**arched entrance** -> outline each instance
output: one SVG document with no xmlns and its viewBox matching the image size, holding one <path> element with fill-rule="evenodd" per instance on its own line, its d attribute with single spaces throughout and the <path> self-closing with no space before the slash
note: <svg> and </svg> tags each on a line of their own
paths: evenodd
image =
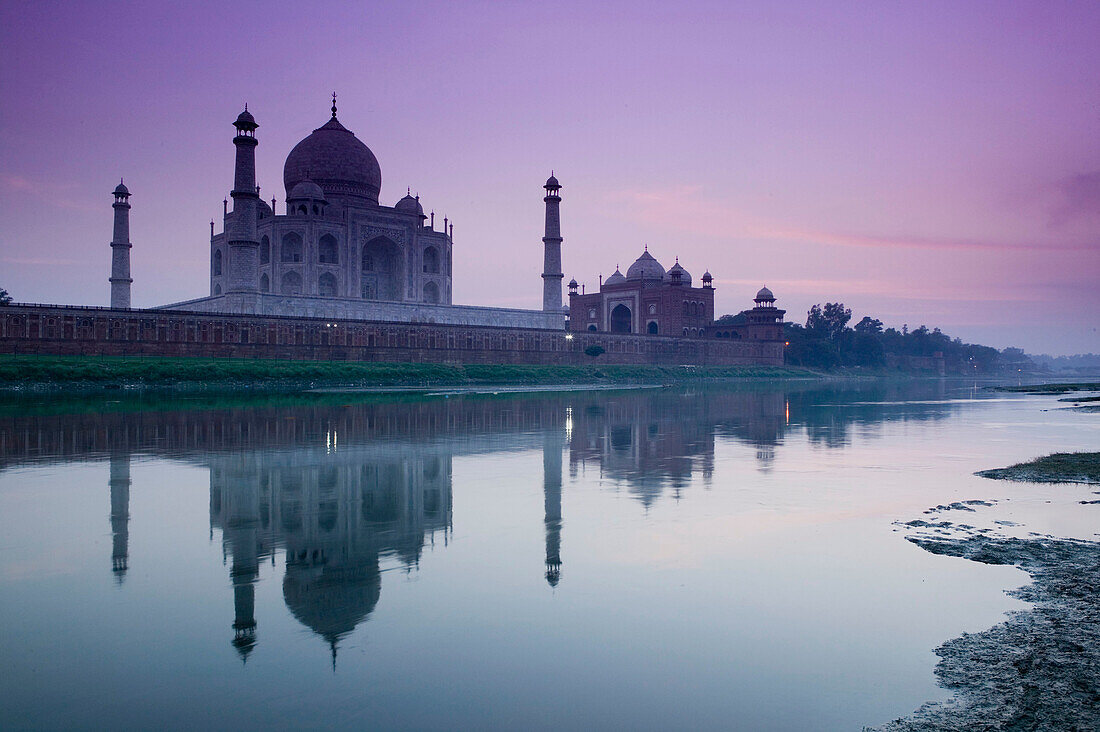
<svg viewBox="0 0 1100 732">
<path fill-rule="evenodd" d="M 399 295 L 397 271 L 398 265 L 398 246 L 386 237 L 376 237 L 363 246 L 361 258 L 361 295 L 366 299 L 397 300 Z"/>
<path fill-rule="evenodd" d="M 611 311 L 611 333 L 632 333 L 632 316 L 631 311 L 625 304 L 619 304 Z"/>
<path fill-rule="evenodd" d="M 337 296 L 338 287 L 336 277 L 331 273 L 324 273 L 319 277 L 318 286 L 318 293 L 320 296 L 333 297 Z"/>
<path fill-rule="evenodd" d="M 648 323 L 647 330 L 648 334 L 653 335 L 658 335 L 658 323 L 655 321 L 651 321 Z"/>
<path fill-rule="evenodd" d="M 440 295 L 438 285 L 434 282 L 428 282 L 424 288 L 424 301 L 428 303 L 440 303 Z"/>
<path fill-rule="evenodd" d="M 296 272 L 291 271 L 284 274 L 281 281 L 281 293 L 288 295 L 302 295 L 302 277 Z"/>
</svg>

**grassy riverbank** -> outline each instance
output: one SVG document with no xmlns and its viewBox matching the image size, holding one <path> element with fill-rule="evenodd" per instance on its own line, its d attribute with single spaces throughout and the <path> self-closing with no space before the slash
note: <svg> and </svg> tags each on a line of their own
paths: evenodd
<svg viewBox="0 0 1100 732">
<path fill-rule="evenodd" d="M 1067 482 L 1082 483 L 1100 483 L 1100 452 L 1075 452 L 1073 453 L 1056 453 L 1003 468 L 979 471 L 976 475 L 987 478 L 1034 482 L 1063 483 Z"/>
<path fill-rule="evenodd" d="M 465 365 L 422 363 L 325 362 L 280 360 L 63 356 L 20 356 L 0 355 L 0 391 L 94 390 L 128 388 L 165 388 L 189 390 L 228 389 L 275 390 L 343 386 L 358 387 L 394 387 L 496 385 L 547 385 L 653 383 L 674 383 L 699 380 L 742 378 L 804 378 L 818 375 L 810 370 L 790 367 L 740 366 L 713 367 L 588 365 L 576 366 L 507 365 Z"/>
<path fill-rule="evenodd" d="M 1100 391 L 1100 382 L 1074 382 L 1070 383 L 1050 383 L 1034 385 L 1012 386 L 994 386 L 989 388 L 998 391 L 1039 395 L 1060 395 L 1078 391 Z"/>
</svg>

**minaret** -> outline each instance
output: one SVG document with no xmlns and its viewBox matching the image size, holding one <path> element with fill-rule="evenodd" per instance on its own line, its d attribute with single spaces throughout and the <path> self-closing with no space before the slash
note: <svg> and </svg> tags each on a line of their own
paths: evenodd
<svg viewBox="0 0 1100 732">
<path fill-rule="evenodd" d="M 113 239 L 110 245 L 112 249 L 112 266 L 110 279 L 111 293 L 110 307 L 114 309 L 128 309 L 131 305 L 131 296 L 130 255 L 131 244 L 129 240 L 129 211 L 131 207 L 128 201 L 130 194 L 122 180 L 114 190 L 114 218 Z"/>
<path fill-rule="evenodd" d="M 257 220 L 259 199 L 255 171 L 255 149 L 258 143 L 254 135 L 258 125 L 246 107 L 234 123 L 237 133 L 233 140 L 236 150 L 234 187 L 231 193 L 233 208 L 231 226 L 227 236 L 228 250 L 227 292 L 258 292 L 258 265 L 259 243 L 257 233 Z"/>
<path fill-rule="evenodd" d="M 563 276 L 561 264 L 561 244 L 559 207 L 561 200 L 558 192 L 561 187 L 553 173 L 544 186 L 547 193 L 544 199 L 546 206 L 545 212 L 544 257 L 544 271 L 542 275 L 544 283 L 543 311 L 562 313 L 562 296 L 561 289 Z"/>
<path fill-rule="evenodd" d="M 112 569 L 120 586 L 128 569 L 128 549 L 129 495 L 131 483 L 130 472 L 130 454 L 114 454 L 110 456 L 109 471 L 110 504 L 111 508 L 110 519 L 113 540 L 112 551 Z"/>
<path fill-rule="evenodd" d="M 554 431 L 545 433 L 543 447 L 544 499 L 544 511 L 546 566 L 545 578 L 553 588 L 559 583 L 561 562 L 560 553 L 562 519 L 561 512 L 562 460 L 563 443 L 561 433 Z"/>
</svg>

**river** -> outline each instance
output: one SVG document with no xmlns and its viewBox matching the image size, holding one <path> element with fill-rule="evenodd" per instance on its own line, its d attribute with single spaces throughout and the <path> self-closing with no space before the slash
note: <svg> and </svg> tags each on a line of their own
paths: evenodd
<svg viewBox="0 0 1100 732">
<path fill-rule="evenodd" d="M 1021 570 L 935 555 L 906 540 L 906 523 L 937 505 L 984 499 L 966 518 L 1093 540 L 1100 505 L 1081 506 L 1087 488 L 992 481 L 972 474 L 1051 452 L 1096 449 L 1100 419 L 1044 397 L 996 393 L 971 380 L 745 383 L 723 386 L 525 394 L 352 394 L 9 399 L 0 403 L 0 718 L 4 728 L 106 728 L 657 729 L 852 730 L 906 716 L 924 702 L 950 696 L 935 680 L 936 647 L 954 636 L 986 630 L 1026 604 L 1004 593 L 1029 581 Z"/>
</svg>

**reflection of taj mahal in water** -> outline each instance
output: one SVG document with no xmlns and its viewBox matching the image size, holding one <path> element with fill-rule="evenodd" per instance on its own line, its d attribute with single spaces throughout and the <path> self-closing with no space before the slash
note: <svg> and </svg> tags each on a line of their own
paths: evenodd
<svg viewBox="0 0 1100 732">
<path fill-rule="evenodd" d="M 581 471 L 598 471 L 601 486 L 624 491 L 647 509 L 667 493 L 676 498 L 698 476 L 704 484 L 721 484 L 715 465 L 715 442 L 724 437 L 755 448 L 757 469 L 768 470 L 786 433 L 795 428 L 826 447 L 842 445 L 851 426 L 881 422 L 888 406 L 868 404 L 850 413 L 845 423 L 817 423 L 813 397 L 789 391 L 691 393 L 665 390 L 647 393 L 551 395 L 508 399 L 462 398 L 351 405 L 124 412 L 89 415 L 0 418 L 0 468 L 44 460 L 109 457 L 111 569 L 120 585 L 130 567 L 129 534 L 131 485 L 131 456 L 151 455 L 180 460 L 209 469 L 210 533 L 220 532 L 234 603 L 232 643 L 245 659 L 256 645 L 264 610 L 255 608 L 255 588 L 262 562 L 285 562 L 281 591 L 288 611 L 332 648 L 369 617 L 380 600 L 386 569 L 417 571 L 426 546 L 447 546 L 452 528 L 452 460 L 507 450 L 541 450 L 543 506 L 531 505 L 530 524 L 545 547 L 545 580 L 556 587 L 569 560 L 563 550 L 563 463 L 572 479 Z M 935 405 L 907 404 L 902 419 L 928 419 L 943 414 Z M 468 505 L 478 501 L 474 493 L 459 497 Z M 516 477 L 538 485 L 537 474 Z"/>
<path fill-rule="evenodd" d="M 355 447 L 345 451 L 296 450 L 288 453 L 262 452 L 216 456 L 210 461 L 210 529 L 221 529 L 224 549 L 232 556 L 231 574 L 236 612 L 234 644 L 245 657 L 255 643 L 254 588 L 261 560 L 272 559 L 280 548 L 285 558 L 283 594 L 287 607 L 297 619 L 327 641 L 335 654 L 337 641 L 369 616 L 379 599 L 381 587 L 380 558 L 392 557 L 408 568 L 418 563 L 426 538 L 433 543 L 438 532 L 446 543 L 451 519 L 451 455 L 441 450 L 386 445 L 382 447 Z"/>
</svg>

